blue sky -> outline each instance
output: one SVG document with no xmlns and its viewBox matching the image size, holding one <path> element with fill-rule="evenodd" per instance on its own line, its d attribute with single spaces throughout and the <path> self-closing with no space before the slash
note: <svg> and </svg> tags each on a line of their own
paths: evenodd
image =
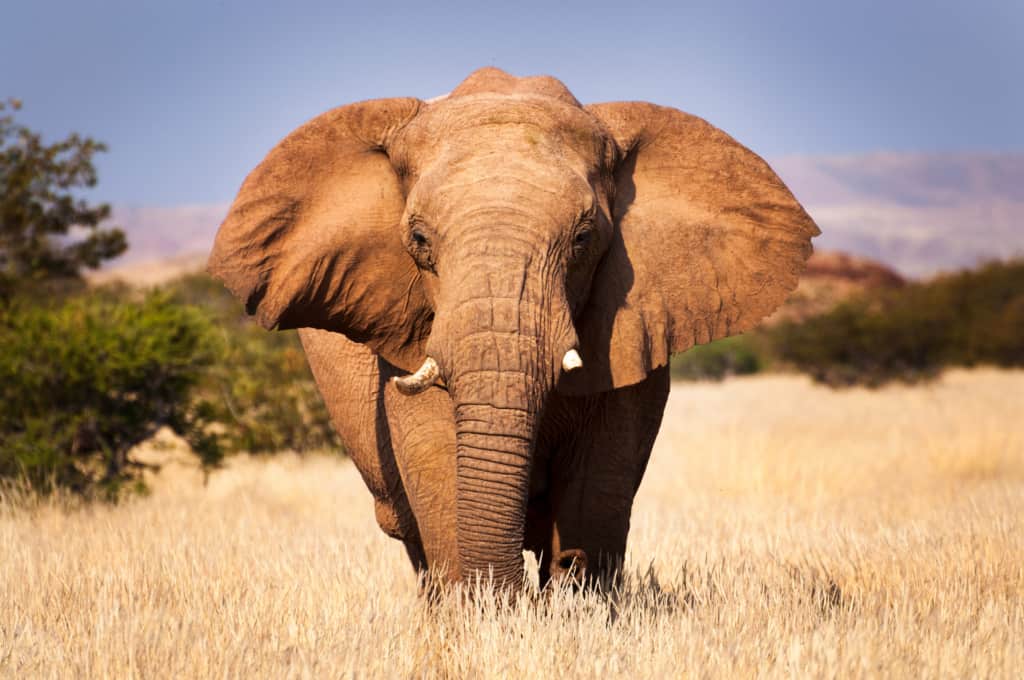
<svg viewBox="0 0 1024 680">
<path fill-rule="evenodd" d="M 793 154 L 844 154 L 877 151 L 1023 150 L 1024 138 L 1024 1 L 928 2 L 729 2 L 619 3 L 537 2 L 484 3 L 380 2 L 149 2 L 12 0 L 0 15 L 0 97 L 15 96 L 25 101 L 20 120 L 54 138 L 75 129 L 106 141 L 112 150 L 100 160 L 101 183 L 94 197 L 119 203 L 168 205 L 230 201 L 244 176 L 276 141 L 307 118 L 342 103 L 381 96 L 434 96 L 448 90 L 479 65 L 496 65 L 519 75 L 546 73 L 560 77 L 583 102 L 636 98 L 675 106 L 707 118 L 767 158 Z"/>
</svg>

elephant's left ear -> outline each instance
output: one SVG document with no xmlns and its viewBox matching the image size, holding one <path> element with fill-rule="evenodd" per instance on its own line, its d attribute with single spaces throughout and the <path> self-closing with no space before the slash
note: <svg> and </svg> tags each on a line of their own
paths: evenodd
<svg viewBox="0 0 1024 680">
<path fill-rule="evenodd" d="M 429 334 L 433 312 L 415 264 L 402 243 L 400 224 L 406 202 L 400 176 L 387 154 L 393 138 L 421 109 L 422 103 L 412 98 L 370 100 L 336 108 L 308 121 L 281 141 L 246 179 L 219 230 L 208 263 L 208 270 L 225 283 L 266 328 L 314 327 L 342 333 L 353 340 L 365 344 L 396 366 L 414 371 L 423 360 L 425 339 Z"/>
<path fill-rule="evenodd" d="M 613 202 L 614 240 L 594 276 L 589 301 L 577 323 L 584 369 L 565 376 L 559 388 L 572 394 L 602 391 L 638 383 L 651 371 L 668 363 L 670 354 L 750 329 L 778 307 L 794 288 L 812 250 L 810 239 L 821 232 L 768 164 L 720 130 L 701 119 L 674 109 L 640 102 L 616 102 L 586 107 L 609 130 L 621 152 L 614 174 L 616 188 Z"/>
</svg>

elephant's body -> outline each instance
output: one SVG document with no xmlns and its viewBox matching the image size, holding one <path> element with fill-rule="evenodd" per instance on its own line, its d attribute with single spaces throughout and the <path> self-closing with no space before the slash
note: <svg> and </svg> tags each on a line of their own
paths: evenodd
<svg viewBox="0 0 1024 680">
<path fill-rule="evenodd" d="M 435 386 L 412 398 L 399 394 L 390 378 L 403 373 L 363 346 L 335 333 L 302 328 L 300 335 L 317 383 L 345 447 L 373 496 L 377 521 L 384 533 L 402 541 L 416 570 L 432 568 L 455 580 L 460 574 L 448 571 L 457 567 L 455 483 L 455 427 L 452 402 L 446 390 Z M 552 556 L 586 554 L 591 576 L 605 576 L 624 559 L 632 505 L 661 421 L 669 389 L 668 368 L 661 368 L 639 384 L 590 396 L 556 396 L 549 404 L 542 419 L 534 455 L 523 547 L 537 554 L 542 584 L 569 565 L 552 562 Z"/>
<path fill-rule="evenodd" d="M 766 162 L 706 121 L 674 109 L 639 101 L 583 105 L 553 77 L 518 78 L 489 67 L 473 73 L 447 96 L 426 102 L 413 98 L 378 99 L 339 107 L 311 120 L 284 139 L 247 178 L 218 233 L 208 266 L 267 328 L 298 328 L 333 421 L 375 498 L 378 522 L 386 532 L 404 541 L 414 565 L 463 581 L 492 573 L 495 582 L 514 589 L 522 583 L 524 546 L 542 557 L 542 580 L 582 562 L 590 575 L 604 575 L 624 556 L 631 507 L 664 410 L 670 354 L 752 328 L 794 289 L 818 228 Z"/>
</svg>

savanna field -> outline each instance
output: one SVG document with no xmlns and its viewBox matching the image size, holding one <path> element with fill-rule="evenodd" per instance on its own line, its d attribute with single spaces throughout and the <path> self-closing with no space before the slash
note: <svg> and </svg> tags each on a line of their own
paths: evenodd
<svg viewBox="0 0 1024 680">
<path fill-rule="evenodd" d="M 151 482 L 152 494 L 116 505 L 79 506 L 71 499 L 32 500 L 8 491 L 0 503 L 0 676 L 7 677 L 647 677 L 1019 677 L 1024 665 L 1024 371 L 951 371 L 939 382 L 921 386 L 833 391 L 796 376 L 768 376 L 674 385 L 664 424 L 636 504 L 624 589 L 612 595 L 556 593 L 497 607 L 492 599 L 450 597 L 431 607 L 421 598 L 401 546 L 376 529 L 369 495 L 350 463 L 334 456 L 234 458 L 207 479 L 165 450 L 150 453 L 171 459 Z"/>
</svg>

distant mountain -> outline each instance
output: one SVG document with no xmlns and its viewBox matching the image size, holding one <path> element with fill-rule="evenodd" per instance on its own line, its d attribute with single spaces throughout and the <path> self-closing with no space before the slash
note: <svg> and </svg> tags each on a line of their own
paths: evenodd
<svg viewBox="0 0 1024 680">
<path fill-rule="evenodd" d="M 118 205 L 113 208 L 112 223 L 119 225 L 126 231 L 129 247 L 127 253 L 112 264 L 113 269 L 129 266 L 136 267 L 143 263 L 158 262 L 171 258 L 192 257 L 205 257 L 211 248 L 215 234 L 228 209 L 228 203 L 170 206 L 134 206 Z"/>
<path fill-rule="evenodd" d="M 983 259 L 1024 255 L 1024 153 L 944 153 L 938 154 L 880 153 L 854 156 L 793 156 L 776 159 L 771 163 L 822 228 L 823 235 L 815 240 L 815 248 L 842 251 L 878 260 L 909 276 L 918 277 L 976 264 Z M 190 257 L 199 262 L 212 245 L 214 234 L 228 207 L 227 203 L 170 207 L 116 206 L 114 219 L 126 229 L 131 249 L 113 265 L 114 269 L 129 265 L 137 269 L 170 258 Z"/>
<path fill-rule="evenodd" d="M 935 154 L 879 153 L 844 157 L 788 157 L 775 160 L 772 165 L 819 224 L 823 233 L 815 242 L 815 248 L 845 251 L 882 261 L 908 276 L 921 277 L 940 271 L 972 266 L 985 259 L 1024 255 L 1024 153 L 954 153 Z"/>
<path fill-rule="evenodd" d="M 143 288 L 161 285 L 185 275 L 204 270 L 208 254 L 204 252 L 187 252 L 179 255 L 141 260 L 131 260 L 107 267 L 100 270 L 87 272 L 85 279 L 94 284 L 102 284 L 119 281 Z"/>
</svg>

